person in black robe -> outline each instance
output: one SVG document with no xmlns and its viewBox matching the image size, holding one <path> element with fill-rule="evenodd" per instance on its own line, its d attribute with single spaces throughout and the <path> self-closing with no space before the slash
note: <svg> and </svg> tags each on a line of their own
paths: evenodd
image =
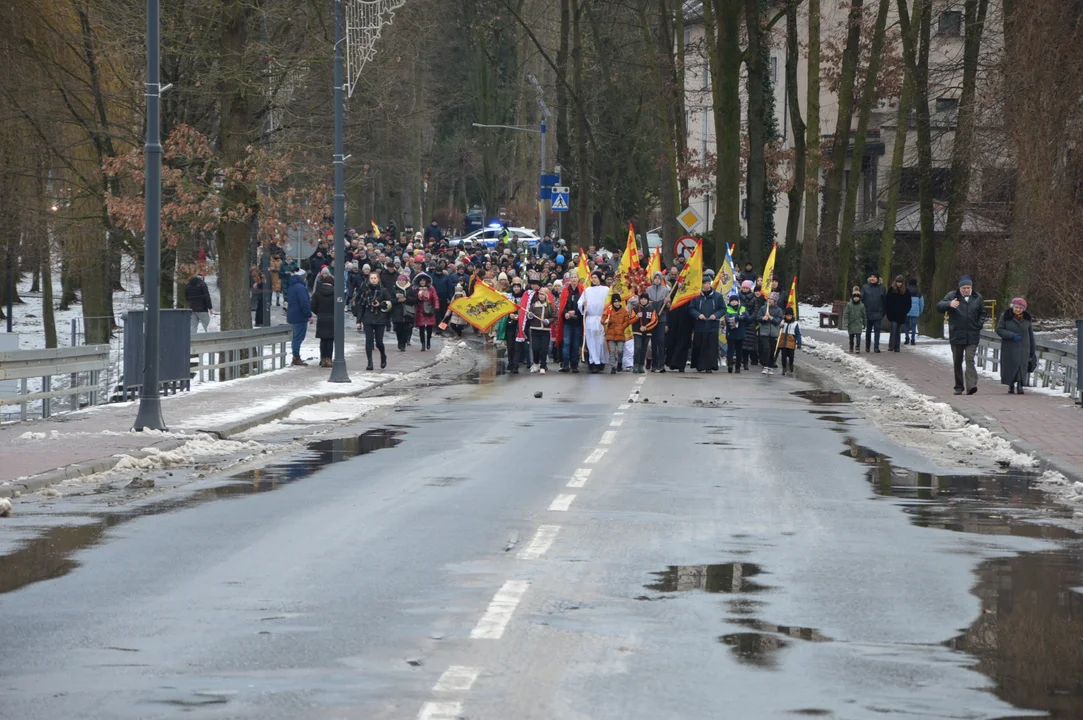
<svg viewBox="0 0 1083 720">
<path fill-rule="evenodd" d="M 693 321 L 692 356 L 692 365 L 699 371 L 713 372 L 719 368 L 719 331 L 720 323 L 726 312 L 724 297 L 712 288 L 710 276 L 704 274 L 701 294 L 688 305 L 688 315 Z"/>
</svg>

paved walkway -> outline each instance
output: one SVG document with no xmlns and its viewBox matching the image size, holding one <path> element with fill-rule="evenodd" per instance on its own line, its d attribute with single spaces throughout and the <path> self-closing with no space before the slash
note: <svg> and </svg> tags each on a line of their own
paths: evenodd
<svg viewBox="0 0 1083 720">
<path fill-rule="evenodd" d="M 1083 480 L 1083 409 L 1066 396 L 1055 396 L 1033 392 L 1020 396 L 1007 394 L 1007 387 L 999 384 L 999 379 L 979 374 L 978 393 L 970 396 L 954 396 L 954 374 L 950 363 L 907 346 L 899 353 L 886 352 L 887 333 L 882 336 L 882 353 L 860 355 L 866 360 L 891 372 L 917 391 L 949 404 L 964 416 L 1013 442 L 1019 450 L 1029 452 L 1064 474 Z M 848 345 L 847 336 L 844 332 L 810 329 L 805 332 L 813 340 L 830 342 L 841 347 Z"/>
<path fill-rule="evenodd" d="M 347 337 L 346 354 L 351 383 L 331 383 L 326 380 L 330 371 L 318 366 L 318 341 L 309 337 L 301 349 L 309 367 L 291 367 L 240 380 L 196 385 L 192 391 L 162 398 L 162 410 L 169 433 L 134 433 L 130 430 L 137 412 L 137 402 L 109 404 L 78 412 L 60 414 L 46 420 L 11 423 L 0 426 L 0 497 L 10 496 L 15 491 L 29 492 L 65 479 L 100 472 L 113 467 L 121 455 L 142 455 L 179 448 L 197 432 L 208 432 L 224 439 L 266 422 L 286 416 L 299 407 L 334 398 L 358 394 L 434 363 L 444 345 L 440 338 L 434 338 L 433 349 L 422 353 L 416 340 L 401 354 L 396 348 L 393 334 L 387 342 L 389 367 L 384 371 L 364 372 L 363 337 L 352 331 Z"/>
</svg>

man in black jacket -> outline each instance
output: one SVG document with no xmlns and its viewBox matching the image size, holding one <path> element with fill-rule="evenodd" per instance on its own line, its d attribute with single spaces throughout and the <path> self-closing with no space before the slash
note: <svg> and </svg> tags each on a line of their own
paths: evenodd
<svg viewBox="0 0 1083 720">
<path fill-rule="evenodd" d="M 937 312 L 948 314 L 949 328 L 949 342 L 952 350 L 955 382 L 954 392 L 957 396 L 965 393 L 971 396 L 977 392 L 977 374 L 974 361 L 975 354 L 986 317 L 983 297 L 974 290 L 970 276 L 964 276 L 960 279 L 958 290 L 950 292 L 936 306 Z M 963 366 L 965 360 L 965 373 Z"/>
<path fill-rule="evenodd" d="M 205 333 L 208 331 L 210 317 L 213 312 L 211 295 L 203 277 L 203 270 L 190 279 L 185 288 L 185 300 L 191 311 L 191 333 L 195 334 L 201 324 Z"/>
<path fill-rule="evenodd" d="M 881 276 L 876 272 L 872 272 L 868 278 L 868 282 L 863 286 L 861 291 L 862 301 L 866 307 L 867 320 L 865 341 L 866 347 L 866 353 L 871 352 L 880 353 L 879 345 L 883 319 L 886 312 L 886 289 L 881 281 Z"/>
</svg>

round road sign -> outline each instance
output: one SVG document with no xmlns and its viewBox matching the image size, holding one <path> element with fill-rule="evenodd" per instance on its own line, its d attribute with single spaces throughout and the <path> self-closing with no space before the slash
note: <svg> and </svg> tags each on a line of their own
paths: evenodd
<svg viewBox="0 0 1083 720">
<path fill-rule="evenodd" d="M 675 254 L 683 256 L 686 260 L 689 259 L 699 243 L 696 238 L 689 236 L 682 236 L 675 244 L 674 250 Z"/>
</svg>

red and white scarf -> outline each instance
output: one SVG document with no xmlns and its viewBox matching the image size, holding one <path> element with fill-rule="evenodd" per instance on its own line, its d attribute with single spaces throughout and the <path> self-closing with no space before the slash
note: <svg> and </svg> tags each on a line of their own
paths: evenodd
<svg viewBox="0 0 1083 720">
<path fill-rule="evenodd" d="M 518 331 L 516 337 L 517 341 L 525 341 L 526 337 L 525 334 L 527 318 L 532 300 L 535 294 L 534 290 L 528 290 L 521 296 L 519 304 L 520 306 L 518 322 Z"/>
</svg>

